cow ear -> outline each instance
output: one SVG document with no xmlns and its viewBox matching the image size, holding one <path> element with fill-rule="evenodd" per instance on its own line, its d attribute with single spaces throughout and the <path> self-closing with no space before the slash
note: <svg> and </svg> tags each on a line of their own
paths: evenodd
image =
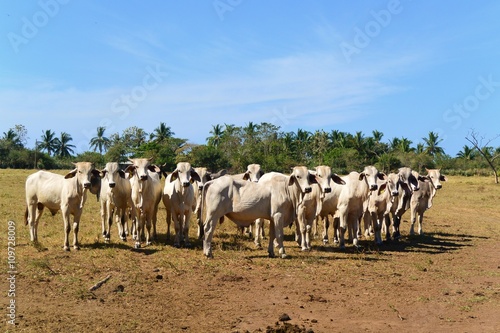
<svg viewBox="0 0 500 333">
<path fill-rule="evenodd" d="M 360 182 L 361 181 L 365 178 L 365 174 L 364 173 L 360 173 L 359 178 Z"/>
<path fill-rule="evenodd" d="M 294 175 L 290 175 L 288 181 L 288 186 L 292 186 L 295 180 L 295 176 Z"/>
<path fill-rule="evenodd" d="M 243 176 L 243 180 L 247 180 L 250 179 L 250 174 L 247 170 L 247 172 L 245 172 Z"/>
<path fill-rule="evenodd" d="M 308 175 L 309 183 L 312 184 L 317 184 L 318 182 L 316 178 L 316 175 L 314 174 L 309 173 Z"/>
<path fill-rule="evenodd" d="M 101 177 L 101 172 L 99 170 L 95 169 L 94 168 L 91 172 L 93 176 L 100 179 Z"/>
<path fill-rule="evenodd" d="M 379 186 L 378 193 L 378 195 L 381 195 L 385 190 L 387 186 L 387 182 L 384 183 Z"/>
<path fill-rule="evenodd" d="M 447 181 L 447 177 L 443 175 L 440 175 L 440 176 L 439 180 L 442 181 Z"/>
<path fill-rule="evenodd" d="M 340 185 L 344 185 L 346 184 L 345 181 L 336 174 L 332 174 L 331 178 L 335 183 Z"/>
<path fill-rule="evenodd" d="M 377 177 L 381 180 L 387 180 L 387 177 L 385 173 L 381 172 L 380 171 L 377 175 Z"/>
<path fill-rule="evenodd" d="M 196 181 L 201 182 L 201 179 L 199 175 L 196 171 L 192 169 L 191 172 L 191 178 Z"/>
<path fill-rule="evenodd" d="M 64 178 L 67 179 L 72 178 L 76 175 L 77 171 L 77 169 L 74 169 L 71 171 L 67 174 L 66 174 Z"/>
<path fill-rule="evenodd" d="M 121 178 L 126 178 L 126 176 L 125 171 L 121 170 L 118 170 L 118 173 Z"/>
<path fill-rule="evenodd" d="M 419 174 L 418 180 L 424 182 L 428 182 L 431 180 L 426 176 L 420 176 Z"/>
<path fill-rule="evenodd" d="M 150 165 L 148 166 L 148 170 L 150 170 L 152 172 L 160 173 L 161 172 L 160 168 L 156 165 Z"/>
<path fill-rule="evenodd" d="M 171 178 L 170 177 L 170 182 L 172 182 L 178 179 L 178 170 L 176 170 L 178 169 L 174 170 L 170 176 Z"/>
<path fill-rule="evenodd" d="M 105 177 L 105 176 L 107 172 L 107 171 L 108 170 L 104 169 L 100 171 L 100 176 L 101 178 Z"/>
</svg>

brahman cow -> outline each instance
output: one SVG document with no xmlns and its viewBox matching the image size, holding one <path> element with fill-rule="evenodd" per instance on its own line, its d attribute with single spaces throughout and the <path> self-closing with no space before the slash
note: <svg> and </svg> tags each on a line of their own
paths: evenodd
<svg viewBox="0 0 500 333">
<path fill-rule="evenodd" d="M 64 250 L 69 251 L 69 234 L 71 230 L 70 215 L 74 216 L 73 227 L 73 233 L 74 237 L 73 246 L 75 250 L 79 249 L 78 237 L 79 225 L 80 220 L 87 194 L 88 189 L 94 194 L 98 195 L 100 182 L 99 171 L 95 169 L 93 164 L 89 162 L 77 162 L 74 169 L 64 176 L 45 171 L 39 171 L 27 177 L 26 184 L 26 200 L 27 206 L 25 214 L 25 223 L 30 227 L 30 238 L 32 242 L 38 241 L 37 232 L 38 223 L 45 207 L 54 215 L 61 209 L 64 223 L 65 237 L 63 246 Z"/>
<path fill-rule="evenodd" d="M 360 221 L 368 204 L 368 197 L 372 191 L 376 191 L 378 188 L 377 179 L 385 180 L 387 176 L 383 173 L 379 172 L 374 166 L 368 166 L 360 173 L 353 171 L 348 175 L 340 178 L 347 184 L 339 188 L 333 186 L 331 194 L 326 194 L 323 203 L 323 207 L 320 216 L 325 218 L 323 239 L 324 243 L 328 243 L 328 229 L 329 223 L 327 218 L 329 214 L 334 216 L 334 242 L 339 242 L 340 248 L 345 248 L 344 235 L 346 230 L 348 230 L 349 239 L 352 240 L 354 246 L 358 247 L 358 236 Z"/>
<path fill-rule="evenodd" d="M 151 244 L 150 239 L 156 239 L 156 223 L 158 207 L 162 197 L 162 188 L 159 174 L 160 170 L 158 166 L 149 164 L 153 158 L 129 158 L 129 161 L 133 163 L 127 167 L 126 172 L 129 172 L 131 187 L 131 194 L 133 205 L 133 212 L 132 214 L 135 218 L 134 225 L 136 234 L 134 235 L 136 248 L 140 248 L 141 244 L 141 239 L 144 233 L 144 225 L 147 230 L 145 241 L 146 246 Z M 153 227 L 153 231 L 151 234 L 151 224 Z"/>
<path fill-rule="evenodd" d="M 365 236 L 369 236 L 370 232 L 370 229 L 373 230 L 375 243 L 380 246 L 383 243 L 381 233 L 383 224 L 385 226 L 385 230 L 388 230 L 388 225 L 390 225 L 390 214 L 393 203 L 394 205 L 395 199 L 399 194 L 399 175 L 391 172 L 384 181 L 378 180 L 378 190 L 371 193 L 368 199 L 368 205 L 366 210 L 363 215 L 365 231 Z M 386 240 L 390 240 L 390 236 L 386 232 Z"/>
<path fill-rule="evenodd" d="M 114 162 L 108 162 L 105 167 L 101 172 L 100 210 L 102 226 L 102 233 L 106 242 L 110 241 L 111 226 L 115 217 L 118 229 L 118 233 L 121 240 L 125 241 L 128 234 L 128 210 L 132 208 L 133 204 L 131 194 L 131 184 L 124 171 L 120 168 L 118 163 Z"/>
<path fill-rule="evenodd" d="M 174 222 L 175 234 L 174 247 L 180 247 L 182 241 L 186 247 L 190 247 L 189 234 L 189 228 L 191 215 L 196 206 L 195 195 L 192 182 L 201 182 L 199 174 L 193 169 L 190 163 L 186 162 L 179 162 L 176 168 L 171 174 L 167 176 L 163 192 L 163 202 L 166 209 L 167 239 L 170 239 L 170 226 L 172 217 Z"/>
<path fill-rule="evenodd" d="M 410 208 L 410 200 L 414 192 L 419 190 L 419 180 L 425 180 L 417 172 L 408 167 L 403 167 L 398 170 L 400 189 L 397 197 L 394 198 L 394 202 L 391 208 L 391 212 L 393 229 L 393 238 L 396 240 L 400 238 L 400 226 L 401 218 L 406 211 Z M 389 235 L 390 240 L 390 236 L 388 228 L 386 230 L 386 236 Z"/>
<path fill-rule="evenodd" d="M 303 199 L 298 206 L 296 224 L 296 240 L 301 247 L 302 251 L 306 251 L 311 249 L 311 230 L 316 219 L 322 209 L 323 200 L 325 196 L 332 191 L 331 182 L 342 185 L 346 184 L 338 175 L 332 174 L 330 166 L 317 166 L 314 171 L 309 171 L 315 178 L 317 184 L 312 184 L 312 192 L 305 194 Z"/>
<path fill-rule="evenodd" d="M 201 214 L 202 192 L 204 186 L 208 181 L 216 179 L 226 174 L 227 174 L 227 170 L 223 169 L 216 173 L 212 173 L 208 171 L 206 167 L 198 167 L 194 168 L 195 172 L 199 175 L 201 181 L 196 181 L 193 183 L 196 205 L 194 212 L 196 217 L 198 228 L 198 232 L 197 234 L 200 241 L 203 237 L 203 222 Z"/>
<path fill-rule="evenodd" d="M 411 213 L 411 220 L 410 235 L 414 235 L 414 223 L 415 225 L 417 214 L 419 218 L 418 234 L 423 236 L 423 222 L 424 212 L 432 207 L 433 203 L 432 202 L 434 197 L 437 193 L 437 190 L 441 189 L 442 187 L 441 181 L 447 181 L 446 176 L 440 174 L 440 169 L 426 169 L 428 173 L 424 180 L 419 180 L 419 184 L 420 190 L 413 193 L 411 197 L 410 207 Z"/>
<path fill-rule="evenodd" d="M 281 258 L 286 257 L 283 241 L 284 236 L 283 231 L 284 225 L 294 221 L 298 204 L 297 200 L 303 197 L 305 193 L 311 192 L 311 184 L 315 182 L 315 177 L 310 174 L 306 167 L 294 167 L 291 175 L 284 178 L 272 177 L 264 182 L 257 183 L 236 179 L 230 176 L 223 176 L 218 179 L 209 182 L 205 185 L 203 203 L 206 208 L 206 217 L 204 225 L 203 253 L 208 257 L 212 257 L 212 239 L 217 223 L 226 216 L 239 226 L 243 227 L 248 226 L 258 218 L 264 218 L 270 220 L 270 226 L 268 252 L 270 257 L 274 257 L 274 250 L 273 243 L 276 238 Z"/>
</svg>

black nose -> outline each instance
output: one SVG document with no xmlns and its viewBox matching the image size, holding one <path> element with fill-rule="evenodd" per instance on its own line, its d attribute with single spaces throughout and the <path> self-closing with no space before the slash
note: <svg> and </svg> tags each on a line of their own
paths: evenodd
<svg viewBox="0 0 500 333">
<path fill-rule="evenodd" d="M 114 188 L 116 184 L 114 183 L 109 183 L 109 186 L 110 188 Z"/>
<path fill-rule="evenodd" d="M 441 189 L 442 187 L 442 185 L 440 184 L 436 186 L 437 189 Z"/>
<path fill-rule="evenodd" d="M 188 187 L 190 184 L 190 182 L 183 182 L 182 186 L 183 184 L 183 187 Z"/>
<path fill-rule="evenodd" d="M 91 184 L 90 182 L 87 182 L 83 184 L 84 188 L 86 189 L 90 188 Z"/>
<path fill-rule="evenodd" d="M 147 180 L 148 176 L 146 175 L 142 175 L 141 174 L 140 179 L 143 181 Z"/>
<path fill-rule="evenodd" d="M 312 192 L 312 188 L 311 187 L 307 187 L 306 189 L 305 187 L 305 193 L 309 193 Z"/>
<path fill-rule="evenodd" d="M 399 194 L 399 192 L 397 191 L 393 191 L 392 194 L 392 196 L 398 196 Z"/>
<path fill-rule="evenodd" d="M 200 191 L 203 190 L 203 185 L 199 185 L 199 189 Z"/>
<path fill-rule="evenodd" d="M 330 193 L 331 192 L 331 188 L 327 187 L 329 188 L 325 188 L 324 191 L 326 193 Z"/>
<path fill-rule="evenodd" d="M 373 191 L 378 189 L 378 185 L 374 184 L 370 186 L 370 190 Z"/>
</svg>

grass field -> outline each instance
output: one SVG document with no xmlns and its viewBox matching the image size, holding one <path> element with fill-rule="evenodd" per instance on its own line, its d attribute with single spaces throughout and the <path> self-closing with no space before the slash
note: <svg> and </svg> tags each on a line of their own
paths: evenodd
<svg viewBox="0 0 500 333">
<path fill-rule="evenodd" d="M 358 251 L 349 246 L 342 252 L 334 244 L 324 245 L 315 239 L 312 252 L 304 253 L 294 243 L 291 229 L 286 230 L 287 259 L 268 259 L 266 249 L 255 249 L 252 241 L 240 235 L 232 222 L 228 221 L 217 227 L 214 239 L 214 260 L 205 259 L 202 253 L 202 243 L 195 239 L 196 228 L 191 227 L 192 249 L 176 249 L 166 239 L 165 209 L 161 206 L 158 218 L 159 243 L 134 251 L 132 240 L 120 242 L 114 224 L 110 244 L 105 244 L 101 236 L 99 206 L 94 195 L 88 197 L 80 226 L 80 251 L 63 252 L 63 225 L 61 213 L 54 216 L 45 211 L 38 229 L 40 244 L 30 244 L 28 227 L 24 225 L 25 198 L 24 181 L 33 170 L 0 170 L 0 213 L 3 229 L 0 233 L 4 276 L 8 276 L 8 220 L 15 221 L 15 296 L 7 297 L 12 286 L 6 278 L 1 284 L 3 319 L 9 320 L 9 302 L 15 301 L 15 327 L 5 322 L 5 331 L 40 332 L 70 331 L 109 332 L 266 332 L 307 332 L 381 332 L 500 332 L 500 187 L 490 178 L 450 177 L 436 196 L 433 208 L 425 213 L 424 236 L 408 237 L 408 213 L 403 217 L 401 241 L 376 247 L 370 239 L 361 241 L 364 250 Z M 291 318 L 287 325 L 275 323 L 284 312 Z M 99 288 L 90 292 L 91 287 L 107 276 L 111 277 Z"/>
</svg>

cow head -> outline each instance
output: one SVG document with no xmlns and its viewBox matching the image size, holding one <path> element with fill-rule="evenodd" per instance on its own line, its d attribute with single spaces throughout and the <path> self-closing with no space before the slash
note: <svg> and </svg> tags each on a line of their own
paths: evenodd
<svg viewBox="0 0 500 333">
<path fill-rule="evenodd" d="M 160 168 L 155 165 L 151 165 L 152 158 L 135 158 L 133 159 L 129 158 L 128 160 L 133 163 L 124 171 L 129 172 L 130 177 L 136 175 L 138 179 L 145 182 L 148 178 L 148 170 L 152 172 L 157 172 L 157 173 L 161 172 Z"/>
<path fill-rule="evenodd" d="M 446 176 L 442 175 L 441 176 L 440 169 L 426 169 L 427 173 L 427 177 L 432 184 L 436 189 L 441 189 L 442 187 L 441 181 L 447 181 L 447 180 Z"/>
<path fill-rule="evenodd" d="M 345 182 L 337 175 L 332 173 L 330 166 L 318 166 L 313 170 L 309 170 L 309 173 L 314 176 L 316 181 L 324 193 L 331 193 L 331 181 L 332 181 L 338 184 L 345 185 Z"/>
<path fill-rule="evenodd" d="M 110 188 L 112 189 L 115 187 L 119 177 L 124 178 L 126 177 L 125 172 L 119 168 L 119 167 L 118 163 L 114 162 L 108 162 L 105 167 L 105 168 L 100 171 L 101 177 L 106 180 Z"/>
<path fill-rule="evenodd" d="M 379 186 L 379 190 L 378 194 L 380 195 L 383 190 L 389 191 L 390 195 L 393 197 L 395 197 L 399 195 L 399 191 L 400 185 L 399 175 L 394 173 L 390 173 L 387 177 L 386 181 L 382 184 Z"/>
<path fill-rule="evenodd" d="M 378 189 L 377 179 L 384 180 L 388 177 L 384 174 L 385 173 L 380 172 L 373 166 L 366 166 L 363 171 L 359 176 L 359 180 L 365 180 L 367 184 L 370 191 L 374 191 Z"/>
<path fill-rule="evenodd" d="M 418 181 L 419 175 L 414 173 L 411 168 L 407 167 L 403 167 L 398 170 L 399 182 L 400 182 L 402 186 L 404 186 L 412 192 L 417 191 L 419 190 L 419 186 Z"/>
<path fill-rule="evenodd" d="M 257 182 L 264 173 L 261 169 L 261 166 L 258 164 L 251 164 L 247 166 L 247 171 L 244 173 L 243 178 L 244 180 L 248 180 L 253 182 Z"/>
<path fill-rule="evenodd" d="M 170 181 L 172 182 L 176 180 L 179 180 L 183 187 L 188 187 L 193 181 L 201 182 L 201 179 L 199 175 L 192 167 L 190 163 L 186 162 L 180 162 L 179 164 L 178 162 L 176 169 L 172 172 Z"/>
<path fill-rule="evenodd" d="M 310 174 L 308 169 L 304 166 L 297 166 L 293 168 L 288 181 L 288 186 L 292 186 L 295 182 L 303 193 L 309 193 L 312 191 L 311 184 L 317 183 L 315 175 Z"/>
<path fill-rule="evenodd" d="M 76 167 L 63 177 L 67 179 L 71 178 L 76 177 L 78 184 L 81 184 L 83 190 L 90 189 L 91 193 L 98 194 L 100 188 L 97 184 L 98 181 L 100 185 L 100 175 L 99 171 L 94 168 L 94 164 L 90 162 L 79 162 L 75 163 L 71 163 Z"/>
</svg>

